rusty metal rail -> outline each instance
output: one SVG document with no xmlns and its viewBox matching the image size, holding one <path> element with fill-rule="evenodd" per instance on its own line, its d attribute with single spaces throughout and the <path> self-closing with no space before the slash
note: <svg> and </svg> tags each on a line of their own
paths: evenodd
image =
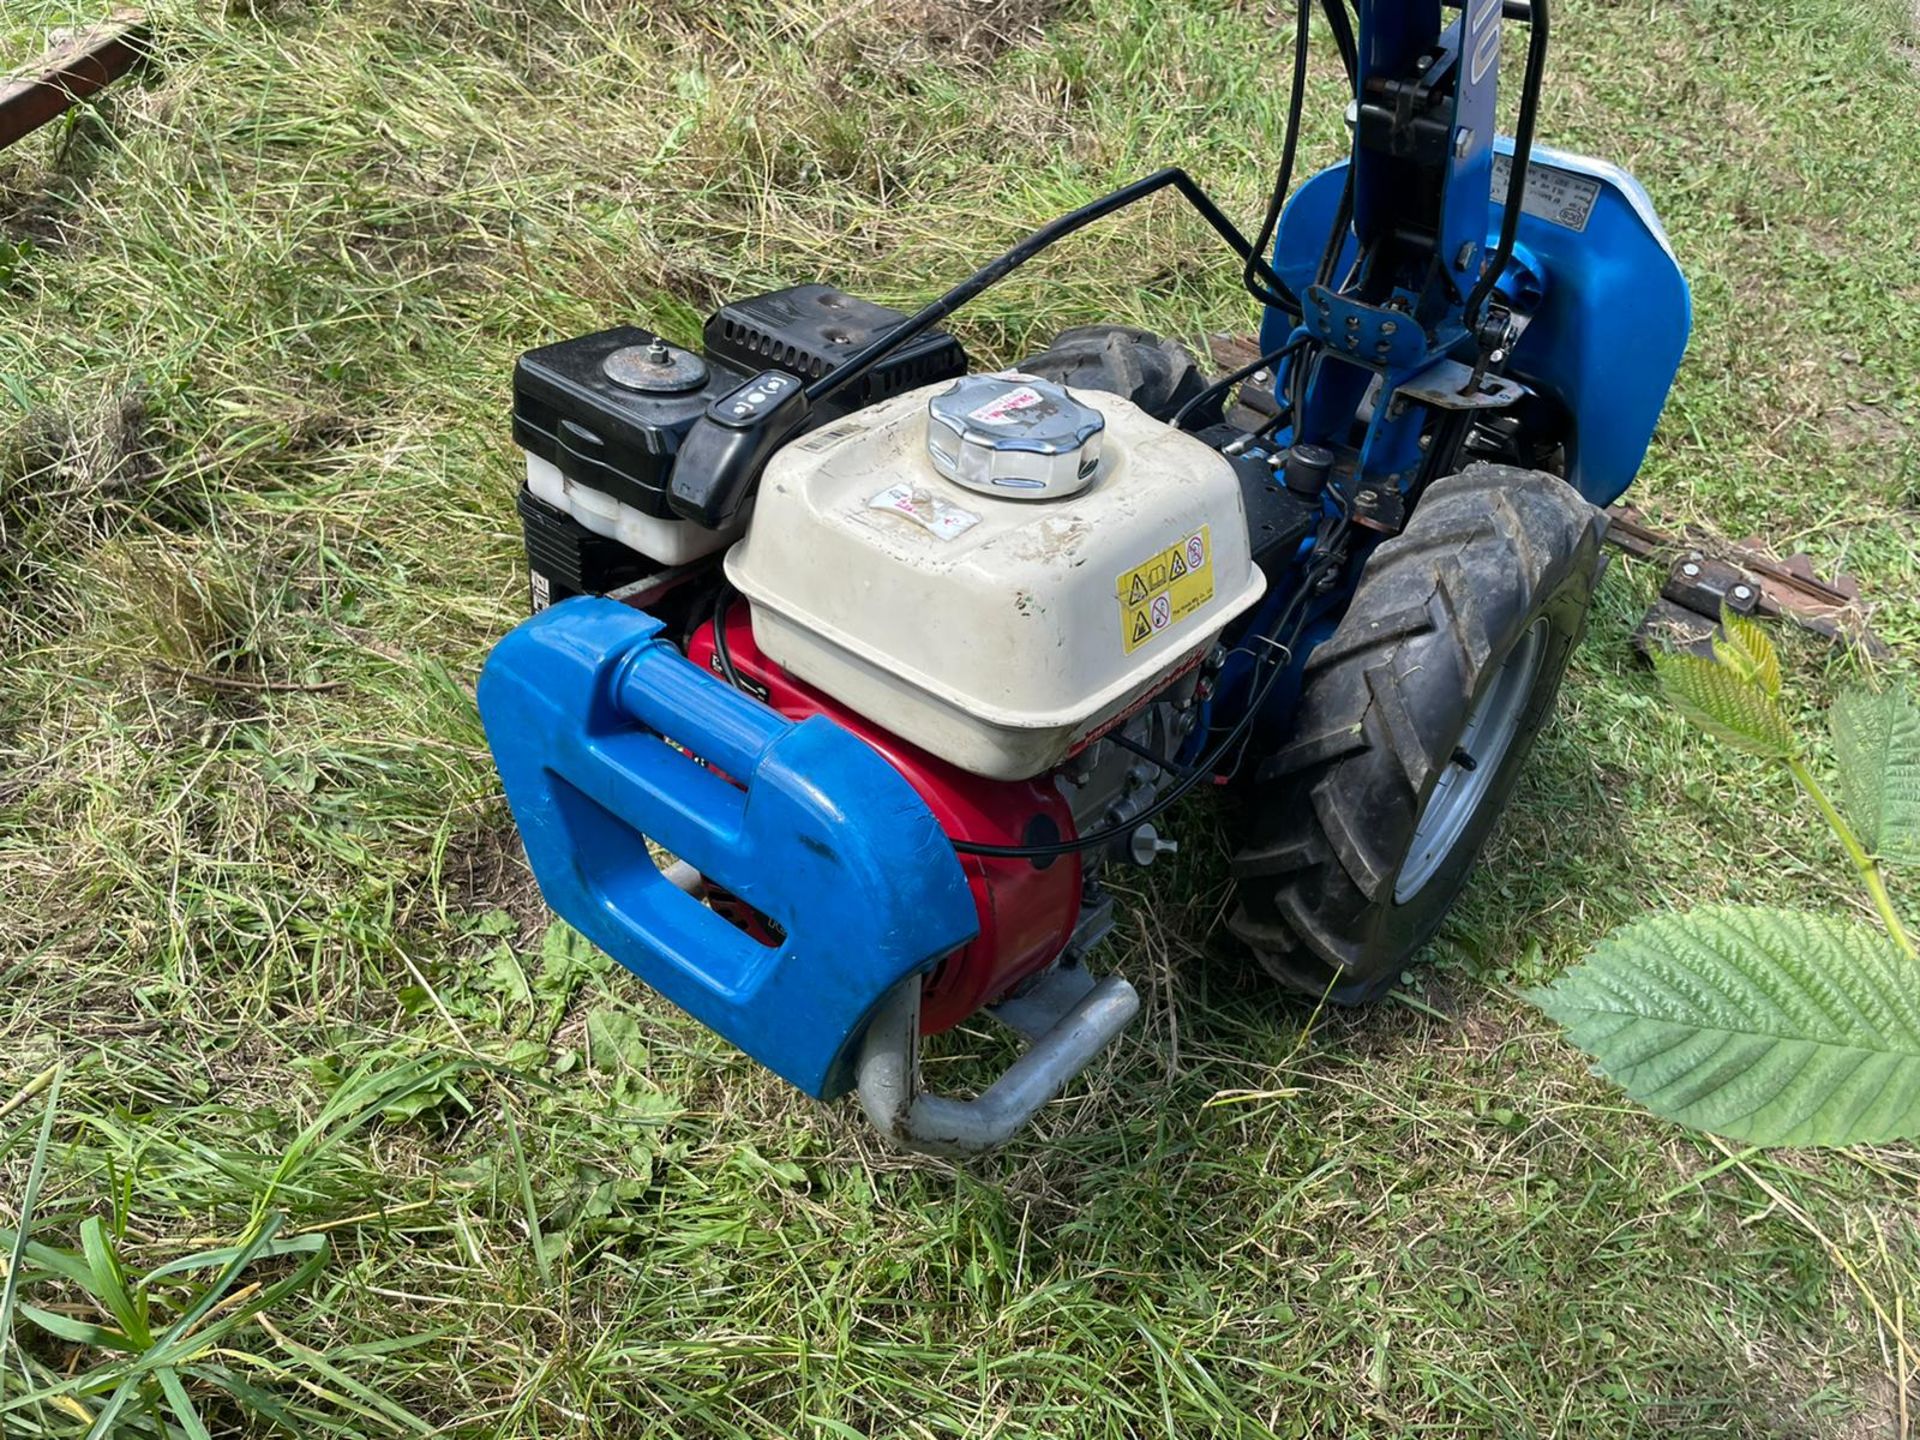
<svg viewBox="0 0 1920 1440">
<path fill-rule="evenodd" d="M 144 12 L 125 8 L 114 12 L 106 21 L 84 29 L 57 43 L 13 78 L 0 81 L 0 149 L 4 149 L 55 118 L 128 71 L 146 56 L 150 33 Z"/>
<path fill-rule="evenodd" d="M 1674 535 L 1657 530 L 1636 507 L 1623 504 L 1610 507 L 1608 539 L 1613 546 L 1634 558 L 1669 557 L 1680 567 L 1693 562 L 1711 575 L 1724 571 L 1720 586 L 1748 584 L 1756 591 L 1750 613 L 1778 617 L 1835 642 L 1858 646 L 1869 654 L 1883 659 L 1892 653 L 1869 626 L 1870 612 L 1854 576 L 1843 572 L 1827 579 L 1815 573 L 1811 560 L 1802 553 L 1779 559 L 1758 539 L 1729 541 L 1690 527 Z M 1718 616 L 1718 602 L 1700 606 L 1697 595 L 1689 603 L 1710 619 Z"/>
</svg>

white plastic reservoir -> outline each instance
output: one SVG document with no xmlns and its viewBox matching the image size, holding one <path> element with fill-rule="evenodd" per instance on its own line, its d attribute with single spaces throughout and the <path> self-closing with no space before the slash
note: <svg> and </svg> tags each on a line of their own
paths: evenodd
<svg viewBox="0 0 1920 1440">
<path fill-rule="evenodd" d="M 1026 778 L 1056 766 L 1083 739 L 1126 710 L 1213 642 L 1225 625 L 1259 599 L 1265 578 L 1252 563 L 1240 485 L 1230 464 L 1212 448 L 1107 393 L 1076 389 L 1071 397 L 1105 419 L 1092 483 L 1066 498 L 1014 499 L 965 488 L 943 477 L 928 457 L 928 401 L 952 385 L 946 381 L 856 413 L 779 451 L 765 472 L 749 532 L 726 556 L 728 578 L 752 602 L 755 642 L 773 661 L 885 729 L 976 774 L 1003 779 Z"/>
</svg>

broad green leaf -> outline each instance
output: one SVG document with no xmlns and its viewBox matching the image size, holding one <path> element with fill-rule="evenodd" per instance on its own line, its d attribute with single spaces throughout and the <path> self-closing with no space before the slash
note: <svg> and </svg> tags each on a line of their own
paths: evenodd
<svg viewBox="0 0 1920 1440">
<path fill-rule="evenodd" d="M 1765 758 L 1784 759 L 1798 752 L 1791 727 L 1770 696 L 1729 667 L 1693 654 L 1655 654 L 1654 665 L 1667 697 L 1684 716 L 1705 731 L 1749 753 Z"/>
<path fill-rule="evenodd" d="M 514 1042 L 508 1048 L 502 1063 L 509 1073 L 531 1074 L 547 1061 L 548 1047 L 538 1040 L 523 1039 Z"/>
<path fill-rule="evenodd" d="M 1778 698 L 1782 689 L 1782 675 L 1778 656 L 1769 636 L 1757 621 L 1723 606 L 1721 616 L 1721 634 L 1713 639 L 1713 649 L 1718 660 L 1771 698 Z"/>
<path fill-rule="evenodd" d="M 649 1052 L 639 1025 L 632 1015 L 622 1010 L 596 1006 L 588 1015 L 586 1027 L 591 1063 L 596 1069 L 613 1070 L 625 1065 L 643 1071 L 649 1062 Z"/>
<path fill-rule="evenodd" d="M 516 934 L 519 923 L 511 913 L 503 909 L 496 908 L 479 914 L 471 918 L 464 927 L 468 932 L 476 935 L 496 937 Z"/>
<path fill-rule="evenodd" d="M 540 968 L 532 983 L 534 992 L 547 1001 L 556 1019 L 584 981 L 604 968 L 606 962 L 586 939 L 564 922 L 557 921 L 549 926 L 542 939 Z"/>
<path fill-rule="evenodd" d="M 505 944 L 495 946 L 486 957 L 480 983 L 488 990 L 501 996 L 511 1004 L 531 1004 L 533 993 L 520 961 L 512 949 Z"/>
<path fill-rule="evenodd" d="M 592 944 L 577 931 L 563 921 L 553 921 L 543 934 L 541 944 L 543 970 L 549 974 L 570 975 L 591 968 L 593 957 Z"/>
<path fill-rule="evenodd" d="M 1836 700 L 1831 717 L 1843 804 L 1867 848 L 1890 864 L 1920 865 L 1920 707 L 1909 690 L 1897 688 L 1878 693 L 1862 689 L 1847 691 Z"/>
<path fill-rule="evenodd" d="M 1920 1136 L 1920 968 L 1880 933 L 1826 916 L 1750 907 L 1708 907 L 1682 915 L 1659 915 L 1635 922 L 1606 937 L 1587 959 L 1529 998 L 1566 1027 L 1573 1043 L 1596 1058 L 1599 1070 L 1658 1116 L 1756 1145 L 1848 1145 Z"/>
</svg>

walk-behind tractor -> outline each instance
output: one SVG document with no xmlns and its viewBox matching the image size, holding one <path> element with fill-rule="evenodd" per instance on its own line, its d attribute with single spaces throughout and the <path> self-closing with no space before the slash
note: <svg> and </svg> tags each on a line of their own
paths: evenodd
<svg viewBox="0 0 1920 1440">
<path fill-rule="evenodd" d="M 1283 988 L 1358 1003 L 1390 989 L 1456 897 L 1553 703 L 1601 569 L 1602 510 L 1636 475 L 1690 328 L 1689 292 L 1644 190 L 1617 167 L 1534 146 L 1548 27 L 1547 1 L 1321 0 L 1352 86 L 1350 157 L 1291 193 L 1311 12 L 1301 0 L 1280 171 L 1258 238 L 1249 241 L 1183 171 L 1163 170 L 1052 222 L 911 317 L 816 283 L 731 302 L 707 320 L 699 354 L 633 325 L 544 346 L 518 362 L 512 427 L 528 458 L 522 509 L 536 614 L 499 643 L 480 678 L 480 709 L 534 873 L 554 910 L 661 993 L 811 1096 L 854 1091 L 884 1134 L 910 1149 L 965 1154 L 1002 1144 L 1120 1033 L 1139 1005 L 1126 979 L 1086 968 L 1114 916 L 1105 874 L 1170 853 L 1173 807 L 1199 787 L 1225 786 L 1238 832 L 1230 929 Z M 1165 189 L 1179 193 L 1218 235 L 1263 314 L 1259 359 L 1209 384 L 1179 346 L 1122 326 L 1078 327 L 1010 370 L 976 374 L 943 320 L 1055 241 Z M 1031 1043 L 977 1098 L 922 1089 L 920 1042 L 985 1010 Z M 1495 138 L 1495 84 L 1507 22 L 1528 36 L 1514 138 Z"/>
</svg>

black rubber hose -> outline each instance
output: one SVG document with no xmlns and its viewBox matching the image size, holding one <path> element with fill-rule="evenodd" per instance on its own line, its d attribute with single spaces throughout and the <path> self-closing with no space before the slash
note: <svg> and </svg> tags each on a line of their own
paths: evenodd
<svg viewBox="0 0 1920 1440">
<path fill-rule="evenodd" d="M 1242 284 L 1261 303 L 1299 315 L 1304 313 L 1300 300 L 1282 283 L 1277 290 L 1268 291 L 1256 281 L 1255 259 L 1265 257 L 1272 242 L 1291 184 L 1303 115 L 1312 0 L 1299 0 L 1295 38 L 1294 65 L 1283 140 L 1281 164 L 1258 235 L 1243 267 Z"/>
<path fill-rule="evenodd" d="M 1262 282 L 1281 288 L 1282 283 L 1244 235 L 1184 170 L 1171 166 L 1114 191 L 1043 226 L 945 294 L 876 339 L 805 388 L 808 400 L 815 408 L 863 376 L 890 353 L 927 330 L 1059 240 L 1116 211 L 1169 187 L 1176 189 L 1241 258 L 1254 266 Z"/>
<path fill-rule="evenodd" d="M 1168 422 L 1174 429 L 1183 429 L 1185 421 L 1191 413 L 1206 402 L 1261 370 L 1295 354 L 1313 342 L 1312 337 L 1300 336 L 1211 383 L 1184 403 Z"/>
<path fill-rule="evenodd" d="M 1327 241 L 1316 271 L 1315 283 L 1323 288 L 1330 284 L 1333 270 L 1344 247 L 1345 240 L 1352 222 L 1354 197 L 1354 166 L 1350 162 L 1346 168 L 1341 196 L 1337 204 L 1334 223 L 1330 228 Z"/>
<path fill-rule="evenodd" d="M 1512 256 L 1519 219 L 1524 207 L 1525 189 L 1543 81 L 1549 31 L 1548 0 L 1531 0 L 1529 7 L 1529 46 L 1516 124 L 1508 190 L 1496 252 L 1487 263 L 1464 308 L 1464 317 L 1470 332 L 1477 330 L 1480 312 Z"/>
</svg>

